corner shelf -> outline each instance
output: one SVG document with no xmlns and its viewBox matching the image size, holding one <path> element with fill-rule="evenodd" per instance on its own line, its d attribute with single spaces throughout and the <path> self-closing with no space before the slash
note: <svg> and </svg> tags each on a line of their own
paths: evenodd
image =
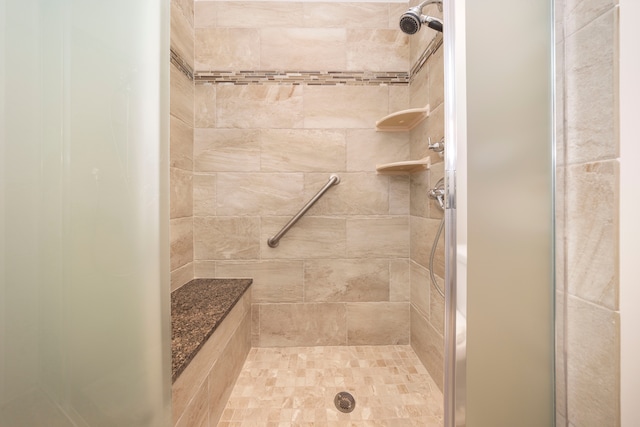
<svg viewBox="0 0 640 427">
<path fill-rule="evenodd" d="M 384 164 L 375 166 L 378 173 L 389 174 L 406 174 L 428 169 L 430 168 L 430 157 L 425 157 L 418 160 L 404 161 Z"/>
<path fill-rule="evenodd" d="M 376 131 L 394 132 L 409 131 L 429 116 L 431 106 L 427 105 L 424 107 L 404 110 L 393 113 L 376 122 Z"/>
</svg>

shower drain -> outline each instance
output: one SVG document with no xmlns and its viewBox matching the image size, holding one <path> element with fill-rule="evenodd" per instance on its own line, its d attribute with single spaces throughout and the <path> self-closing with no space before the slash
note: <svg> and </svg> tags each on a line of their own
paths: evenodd
<svg viewBox="0 0 640 427">
<path fill-rule="evenodd" d="M 339 392 L 334 399 L 334 404 L 338 410 L 344 413 L 349 413 L 353 411 L 355 407 L 355 399 L 350 393 L 346 392 Z"/>
</svg>

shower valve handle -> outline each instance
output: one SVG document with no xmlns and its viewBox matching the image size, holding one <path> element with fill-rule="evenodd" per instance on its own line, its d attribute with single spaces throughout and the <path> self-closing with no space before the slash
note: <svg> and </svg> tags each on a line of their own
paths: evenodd
<svg viewBox="0 0 640 427">
<path fill-rule="evenodd" d="M 435 143 L 431 143 L 431 139 L 429 136 L 428 141 L 428 149 L 429 149 L 435 152 L 439 153 L 443 152 L 445 148 L 444 143 L 444 137 L 439 141 Z"/>
</svg>

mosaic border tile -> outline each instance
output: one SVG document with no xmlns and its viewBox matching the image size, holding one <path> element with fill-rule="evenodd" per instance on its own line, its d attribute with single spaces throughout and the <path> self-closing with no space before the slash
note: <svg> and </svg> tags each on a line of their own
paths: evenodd
<svg viewBox="0 0 640 427">
<path fill-rule="evenodd" d="M 321 85 L 325 86 L 346 85 L 364 85 L 368 86 L 391 85 L 407 85 L 409 81 L 409 72 L 374 72 L 306 71 L 254 70 L 252 71 L 195 71 L 195 83 L 231 84 L 236 85 L 263 85 L 267 84 L 284 85 Z"/>
<path fill-rule="evenodd" d="M 171 49 L 171 63 L 196 84 L 262 85 L 272 84 L 277 85 L 307 85 L 330 86 L 352 85 L 363 86 L 378 86 L 383 85 L 402 86 L 409 85 L 424 66 L 431 55 L 435 53 L 443 44 L 443 34 L 437 34 L 426 48 L 409 72 L 397 71 L 383 72 L 361 71 L 308 71 L 264 70 L 229 71 L 216 70 L 206 71 L 194 71 L 185 60 L 183 60 L 177 52 Z"/>
<path fill-rule="evenodd" d="M 170 52 L 170 60 L 171 64 L 175 65 L 181 72 L 191 80 L 194 80 L 194 72 L 190 65 L 180 56 L 178 52 L 174 51 L 171 47 Z"/>
</svg>

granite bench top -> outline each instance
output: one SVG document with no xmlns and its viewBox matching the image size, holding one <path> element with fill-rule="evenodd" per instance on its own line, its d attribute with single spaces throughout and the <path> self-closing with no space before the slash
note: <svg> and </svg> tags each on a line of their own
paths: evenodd
<svg viewBox="0 0 640 427">
<path fill-rule="evenodd" d="M 224 319 L 252 283 L 252 279 L 194 279 L 171 293 L 172 355 L 172 381 L 174 382 L 198 352 L 217 327 Z"/>
</svg>

